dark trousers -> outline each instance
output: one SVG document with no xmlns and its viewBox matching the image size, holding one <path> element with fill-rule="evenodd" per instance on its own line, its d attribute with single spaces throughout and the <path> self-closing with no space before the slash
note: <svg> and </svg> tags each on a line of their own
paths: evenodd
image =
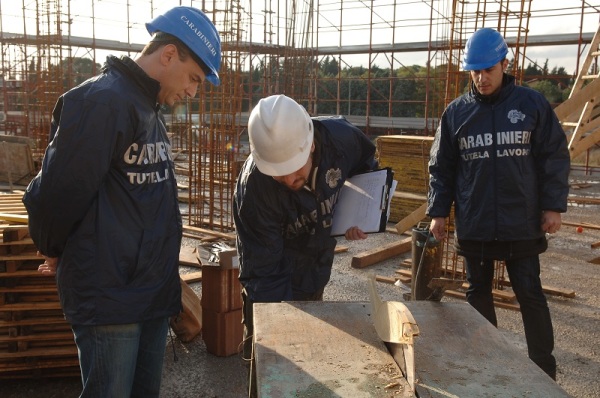
<svg viewBox="0 0 600 398">
<path fill-rule="evenodd" d="M 554 346 L 553 328 L 549 308 L 541 286 L 539 255 L 505 261 L 512 288 L 515 294 L 520 306 L 528 350 L 528 356 L 534 362 L 552 378 L 556 380 L 556 362 L 552 353 Z M 483 260 L 479 257 L 465 257 L 467 279 L 469 286 L 466 294 L 468 302 L 496 327 L 497 322 L 492 293 L 492 285 L 494 273 L 494 260 Z"/>
<path fill-rule="evenodd" d="M 244 288 L 242 292 L 243 318 L 242 321 L 244 326 L 243 333 L 243 357 L 249 364 L 249 375 L 248 396 L 252 398 L 257 397 L 256 384 L 256 372 L 254 360 L 253 329 L 253 302 L 248 297 Z M 321 290 L 311 294 L 296 295 L 293 299 L 295 301 L 322 301 L 323 299 L 324 287 Z"/>
</svg>

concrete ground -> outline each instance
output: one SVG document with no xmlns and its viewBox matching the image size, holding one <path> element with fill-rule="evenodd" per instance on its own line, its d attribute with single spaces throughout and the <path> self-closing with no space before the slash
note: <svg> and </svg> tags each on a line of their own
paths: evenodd
<svg viewBox="0 0 600 398">
<path fill-rule="evenodd" d="M 549 251 L 541 256 L 543 285 L 576 292 L 576 297 L 570 298 L 548 295 L 555 333 L 555 354 L 558 364 L 557 383 L 573 397 L 584 398 L 600 397 L 600 296 L 597 291 L 600 284 L 600 265 L 587 261 L 600 256 L 600 249 L 592 249 L 591 244 L 600 241 L 600 230 L 586 227 L 579 234 L 575 226 L 563 225 L 562 229 L 549 239 Z M 192 343 L 183 344 L 176 338 L 166 347 L 161 396 L 166 398 L 219 397 L 228 398 L 245 397 L 247 370 L 243 359 L 238 355 L 222 358 L 208 354 L 201 338 L 196 338 Z M 367 279 L 370 273 L 393 277 L 403 259 L 410 258 L 410 253 L 393 258 L 363 269 L 354 269 L 349 265 L 354 255 L 399 239 L 398 235 L 389 233 L 371 235 L 366 241 L 350 242 L 340 239 L 339 245 L 349 246 L 348 252 L 336 255 L 333 274 L 323 298 L 329 301 L 368 301 Z M 81 384 L 77 378 L 43 380 L 0 380 L 0 398 L 21 398 L 28 397 L 61 398 L 78 396 Z M 497 309 L 499 330 L 526 355 L 526 347 L 520 313 L 505 309 Z M 600 206 L 596 205 L 571 206 L 562 221 L 576 224 L 585 223 L 600 225 Z M 383 300 L 402 301 L 402 293 L 409 291 L 409 287 L 378 283 L 378 290 Z M 577 183 L 591 183 L 589 187 L 573 190 L 572 195 L 600 197 L 600 178 L 577 177 Z M 522 397 L 534 397 L 536 392 L 524 391 Z M 200 294 L 201 283 L 192 285 Z M 461 299 L 444 297 L 444 301 L 456 301 Z M 173 348 L 177 358 L 175 362 Z"/>
</svg>

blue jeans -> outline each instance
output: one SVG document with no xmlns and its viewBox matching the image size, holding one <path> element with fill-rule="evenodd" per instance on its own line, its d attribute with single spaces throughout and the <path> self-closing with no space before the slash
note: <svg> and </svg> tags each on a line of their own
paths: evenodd
<svg viewBox="0 0 600 398">
<path fill-rule="evenodd" d="M 117 398 L 126 397 L 158 397 L 159 395 L 168 324 L 168 318 L 160 318 L 139 323 L 116 325 L 105 325 L 93 326 L 71 325 L 78 351 L 83 387 L 80 397 L 113 397 Z"/>
<path fill-rule="evenodd" d="M 554 346 L 553 328 L 549 309 L 546 298 L 543 292 L 540 277 L 540 268 L 539 255 L 529 257 L 509 260 L 505 261 L 512 288 L 519 303 L 523 322 L 529 358 L 534 362 L 552 378 L 556 379 L 556 362 L 552 353 Z M 479 257 L 465 257 L 466 270 L 469 287 L 466 294 L 468 302 L 496 327 L 497 322 L 492 293 L 492 285 L 494 273 L 494 260 L 483 260 Z"/>
</svg>

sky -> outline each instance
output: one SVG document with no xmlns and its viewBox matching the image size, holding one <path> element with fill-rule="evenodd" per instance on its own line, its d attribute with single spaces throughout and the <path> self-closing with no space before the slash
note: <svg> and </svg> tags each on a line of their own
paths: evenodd
<svg viewBox="0 0 600 398">
<path fill-rule="evenodd" d="M 434 40 L 449 35 L 440 26 L 450 27 L 447 15 L 452 15 L 445 9 L 451 2 L 447 0 L 396 0 L 394 9 L 394 0 L 374 0 L 375 9 L 372 15 L 364 8 L 372 3 L 368 0 L 344 0 L 342 13 L 339 0 L 319 0 L 319 13 L 315 20 L 309 21 L 303 12 L 310 0 L 298 1 L 297 6 L 301 16 L 295 21 L 297 34 L 292 37 L 285 35 L 290 0 L 253 0 L 252 29 L 245 30 L 246 41 L 252 31 L 252 41 L 284 45 L 293 40 L 298 46 L 306 39 L 304 26 L 318 25 L 319 37 L 313 37 L 309 46 L 343 46 L 359 44 L 380 43 L 422 42 L 428 40 L 430 35 L 429 22 L 430 16 L 443 23 L 430 32 Z M 149 39 L 143 23 L 175 4 L 201 6 L 202 1 L 132 0 L 74 0 L 68 1 L 0 0 L 0 30 L 4 32 L 36 34 L 35 7 L 59 4 L 63 22 L 61 26 L 63 34 L 143 44 Z M 578 33 L 581 24 L 584 32 L 596 32 L 600 20 L 600 0 L 586 0 L 587 4 L 595 8 L 596 12 L 585 15 L 582 22 L 579 10 L 583 0 L 530 0 L 533 17 L 529 19 L 529 35 Z M 577 55 L 577 46 L 549 46 L 545 47 L 528 47 L 526 53 L 529 60 L 543 64 L 548 58 L 550 67 L 563 66 L 570 72 L 574 71 Z M 426 65 L 427 53 L 403 53 L 397 56 L 404 65 Z M 488 1 L 490 21 L 484 22 L 484 26 L 492 26 L 498 18 L 492 1 Z M 368 63 L 366 57 L 354 56 L 346 59 L 354 65 Z M 56 20 L 56 9 L 41 9 L 38 14 L 43 22 L 49 11 L 54 13 L 51 19 Z M 510 9 L 518 9 L 521 0 L 503 0 L 503 4 L 509 3 Z M 40 24 L 50 31 L 41 33 L 56 33 L 56 24 Z M 463 3 L 473 15 L 477 1 Z M 482 21 L 465 20 L 465 26 L 482 26 Z M 267 3 L 273 7 L 273 13 L 265 14 L 261 12 Z M 274 34 L 265 36 L 265 19 Z M 517 18 L 507 21 L 507 26 L 516 26 Z M 242 11 L 244 20 L 248 23 L 250 12 Z M 86 50 L 80 50 L 73 56 L 85 56 Z M 248 8 L 249 0 L 240 0 Z M 370 38 L 369 23 L 374 27 Z M 71 17 L 71 24 L 67 24 L 67 15 Z M 382 59 L 380 67 L 388 67 Z M 394 30 L 389 21 L 396 21 Z M 345 26 L 342 35 L 339 25 Z M 23 18 L 23 3 L 26 10 Z M 431 3 L 435 7 L 432 14 Z"/>
</svg>

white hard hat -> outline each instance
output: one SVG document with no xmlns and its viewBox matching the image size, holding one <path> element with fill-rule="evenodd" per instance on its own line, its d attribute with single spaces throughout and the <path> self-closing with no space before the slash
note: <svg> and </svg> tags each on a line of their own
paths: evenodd
<svg viewBox="0 0 600 398">
<path fill-rule="evenodd" d="M 284 95 L 275 95 L 261 99 L 251 112 L 248 124 L 248 129 L 251 152 L 258 169 L 264 174 L 271 176 L 282 176 L 290 174 L 302 168 L 306 163 L 311 151 L 314 133 L 312 120 L 306 110 L 294 100 Z"/>
</svg>

